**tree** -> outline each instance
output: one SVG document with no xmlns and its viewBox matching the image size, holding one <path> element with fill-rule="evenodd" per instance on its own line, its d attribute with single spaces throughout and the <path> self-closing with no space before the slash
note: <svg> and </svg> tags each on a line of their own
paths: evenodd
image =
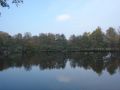
<svg viewBox="0 0 120 90">
<path fill-rule="evenodd" d="M 78 37 L 73 34 L 74 35 L 71 35 L 68 41 L 68 44 L 70 48 L 78 47 L 79 37 Z"/>
<path fill-rule="evenodd" d="M 59 35 L 61 34 L 56 34 L 55 37 L 55 41 L 56 47 L 59 49 L 63 49 L 61 50 L 66 49 L 67 45 L 67 41 L 65 35 L 63 34 Z"/>
<path fill-rule="evenodd" d="M 105 46 L 104 39 L 105 41 L 105 36 L 100 27 L 98 27 L 95 31 L 94 30 L 90 36 L 90 38 L 92 45 L 91 47 L 94 48 L 105 47 L 104 44 Z"/>
<path fill-rule="evenodd" d="M 10 7 L 8 3 L 8 0 L 0 0 L 0 6 L 5 7 Z M 23 3 L 23 0 L 12 0 L 12 3 L 14 3 L 18 6 L 19 3 Z"/>
<path fill-rule="evenodd" d="M 32 36 L 33 35 L 29 32 L 27 32 L 25 33 L 23 38 L 26 40 L 29 40 Z"/>
<path fill-rule="evenodd" d="M 8 33 L 4 32 L 1 32 L 0 30 L 0 54 L 7 55 L 9 53 L 8 49 L 10 49 L 12 45 L 12 42 L 11 37 Z"/>
<path fill-rule="evenodd" d="M 15 35 L 14 38 L 18 40 L 21 40 L 23 38 L 21 33 L 19 33 Z"/>
<path fill-rule="evenodd" d="M 0 30 L 0 46 L 3 47 L 1 46 L 5 46 L 9 43 L 7 43 L 8 41 L 11 37 L 8 33 L 4 32 L 1 32 Z"/>
<path fill-rule="evenodd" d="M 90 37 L 90 33 L 85 32 L 82 36 L 80 40 L 80 48 L 90 48 L 91 46 L 90 38 L 88 37 Z"/>
<path fill-rule="evenodd" d="M 120 28 L 119 26 L 118 33 L 118 48 L 120 48 Z"/>
<path fill-rule="evenodd" d="M 106 31 L 107 42 L 108 40 L 108 46 L 112 48 L 112 47 L 116 47 L 118 40 L 118 35 L 115 29 L 111 27 Z"/>
</svg>

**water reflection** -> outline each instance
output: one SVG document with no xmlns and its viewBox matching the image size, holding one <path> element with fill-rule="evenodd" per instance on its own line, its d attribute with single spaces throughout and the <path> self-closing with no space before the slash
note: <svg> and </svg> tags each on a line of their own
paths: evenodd
<svg viewBox="0 0 120 90">
<path fill-rule="evenodd" d="M 110 52 L 102 53 L 86 52 L 82 53 L 78 52 L 70 53 L 52 53 L 54 52 L 47 53 L 43 52 L 36 55 L 17 55 L 11 55 L 7 57 L 0 57 L 0 71 L 2 71 L 9 68 L 14 67 L 19 67 L 17 68 L 24 67 L 27 71 L 31 70 L 32 66 L 39 66 L 40 70 L 53 69 L 64 69 L 66 67 L 66 63 L 69 62 L 70 62 L 70 66 L 73 68 L 85 68 L 83 69 L 88 70 L 90 69 L 94 71 L 98 74 L 100 75 L 105 70 L 111 74 L 111 75 L 115 74 L 118 69 L 120 69 L 120 58 L 119 53 L 108 53 Z M 64 81 L 69 81 L 69 79 L 64 79 L 64 77 L 58 79 L 61 81 L 66 80 Z"/>
</svg>

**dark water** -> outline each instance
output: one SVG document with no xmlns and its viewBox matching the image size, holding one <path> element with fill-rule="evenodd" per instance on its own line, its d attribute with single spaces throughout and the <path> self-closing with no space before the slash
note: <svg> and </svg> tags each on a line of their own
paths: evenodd
<svg viewBox="0 0 120 90">
<path fill-rule="evenodd" d="M 1 57 L 0 62 L 0 90 L 120 90 L 120 54 L 118 53 L 92 53 L 94 52 L 89 53 L 85 52 L 86 53 L 79 53 L 75 52 L 77 53 L 41 53 L 37 55 L 26 56 L 20 55 L 13 55 L 6 57 Z"/>
</svg>

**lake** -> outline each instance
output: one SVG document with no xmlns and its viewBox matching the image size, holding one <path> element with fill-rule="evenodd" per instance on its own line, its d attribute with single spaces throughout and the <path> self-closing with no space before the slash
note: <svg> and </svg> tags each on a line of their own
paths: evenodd
<svg viewBox="0 0 120 90">
<path fill-rule="evenodd" d="M 41 52 L 41 53 L 33 55 L 11 55 L 7 57 L 0 57 L 0 90 L 120 90 L 120 53 L 114 53 L 106 52 L 102 53 L 96 52 L 81 52 L 83 53 L 77 52 L 72 53 L 45 52 Z"/>
</svg>

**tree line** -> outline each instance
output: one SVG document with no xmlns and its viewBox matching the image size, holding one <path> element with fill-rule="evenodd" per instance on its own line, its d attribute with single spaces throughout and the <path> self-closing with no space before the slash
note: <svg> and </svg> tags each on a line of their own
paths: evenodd
<svg viewBox="0 0 120 90">
<path fill-rule="evenodd" d="M 104 33 L 100 27 L 98 27 L 92 32 L 86 32 L 82 35 L 71 35 L 69 39 L 66 39 L 65 35 L 64 34 L 60 34 L 44 33 L 38 34 L 40 35 L 32 36 L 33 35 L 29 32 L 27 32 L 23 35 L 20 33 L 19 33 L 15 35 L 11 35 L 5 32 L 0 31 L 0 53 L 1 55 L 5 55 L 13 53 L 29 53 L 33 52 L 48 51 L 64 51 L 79 50 L 99 48 L 107 48 L 112 49 L 116 48 L 119 49 L 120 47 L 120 29 L 118 30 L 115 29 L 111 27 L 107 29 L 105 33 Z"/>
</svg>

